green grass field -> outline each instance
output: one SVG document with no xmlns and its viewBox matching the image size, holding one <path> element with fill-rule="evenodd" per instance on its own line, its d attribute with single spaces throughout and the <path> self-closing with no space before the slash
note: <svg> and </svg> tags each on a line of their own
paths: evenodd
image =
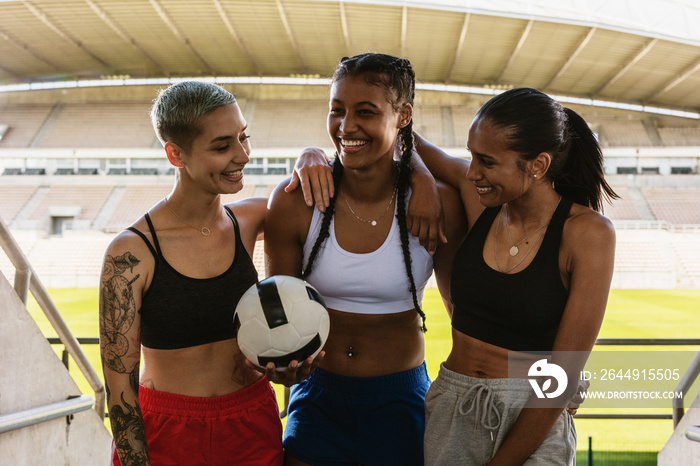
<svg viewBox="0 0 700 466">
<path fill-rule="evenodd" d="M 697 316 L 700 299 L 700 290 L 613 290 L 610 295 L 606 316 L 599 336 L 603 338 L 697 338 L 700 333 L 700 320 Z M 592 437 L 595 465 L 656 465 L 656 453 L 661 449 L 672 432 L 672 420 L 595 420 L 577 419 L 576 424 L 578 435 L 578 447 L 577 464 L 586 464 L 586 452 L 590 436 Z M 94 337 L 99 335 L 97 318 L 98 298 L 96 289 L 56 289 L 49 292 L 76 337 Z M 430 289 L 425 292 L 424 307 L 427 317 L 426 360 L 430 377 L 435 380 L 440 364 L 450 351 L 450 324 L 437 291 Z M 30 298 L 28 309 L 47 337 L 56 335 L 36 303 Z M 99 349 L 97 345 L 84 345 L 83 349 L 100 376 Z M 88 384 L 77 369 L 76 365 L 71 362 L 71 372 L 83 393 L 92 394 Z M 619 348 L 626 350 L 674 350 L 697 351 L 698 347 L 629 347 Z M 670 413 L 670 400 L 668 409 L 639 409 L 637 413 Z M 283 387 L 276 387 L 281 403 Z M 60 355 L 63 346 L 55 345 L 54 350 Z M 601 413 L 601 409 L 587 411 L 585 407 L 579 411 Z M 697 393 L 699 382 L 694 385 L 692 392 Z M 604 347 L 609 351 L 615 347 Z"/>
</svg>

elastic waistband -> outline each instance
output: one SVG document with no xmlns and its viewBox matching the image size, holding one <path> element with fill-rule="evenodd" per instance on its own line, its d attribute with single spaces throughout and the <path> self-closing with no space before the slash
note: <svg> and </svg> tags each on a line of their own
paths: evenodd
<svg viewBox="0 0 700 466">
<path fill-rule="evenodd" d="M 315 369 L 309 378 L 309 383 L 313 384 L 325 389 L 343 393 L 351 393 L 356 394 L 361 392 L 368 393 L 372 393 L 401 390 L 410 389 L 430 382 L 425 362 L 419 366 L 409 370 L 392 374 L 375 377 L 349 377 L 335 374 L 319 368 Z"/>
<path fill-rule="evenodd" d="M 157 413 L 173 415 L 187 411 L 189 415 L 196 415 L 202 417 L 214 417 L 225 413 L 230 414 L 247 409 L 251 403 L 267 398 L 274 395 L 272 388 L 265 377 L 262 378 L 250 386 L 230 394 L 213 397 L 195 397 L 152 390 L 141 385 L 139 389 L 139 400 L 142 410 Z"/>
<path fill-rule="evenodd" d="M 440 366 L 438 377 L 434 383 L 438 384 L 442 389 L 458 392 L 468 389 L 476 385 L 484 385 L 496 392 L 507 392 L 511 393 L 522 392 L 524 396 L 528 396 L 533 391 L 527 379 L 517 378 L 481 378 L 465 375 L 446 368 L 443 362 Z"/>
</svg>

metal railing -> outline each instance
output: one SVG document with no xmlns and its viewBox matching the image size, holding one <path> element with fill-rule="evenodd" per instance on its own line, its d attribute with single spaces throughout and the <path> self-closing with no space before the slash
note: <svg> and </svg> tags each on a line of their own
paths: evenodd
<svg viewBox="0 0 700 466">
<path fill-rule="evenodd" d="M 103 420 L 105 409 L 105 387 L 83 351 L 79 343 L 72 333 L 27 259 L 2 219 L 0 217 L 0 245 L 15 268 L 14 290 L 26 306 L 28 293 L 30 291 L 54 329 L 67 351 L 73 358 L 84 376 L 94 391 L 94 409 Z"/>
<path fill-rule="evenodd" d="M 700 442 L 700 426 L 688 426 L 685 432 L 685 436 L 689 439 L 696 442 Z"/>
<path fill-rule="evenodd" d="M 683 392 L 683 398 L 674 398 L 672 402 L 674 429 L 675 429 L 685 413 L 684 402 L 685 394 L 687 393 L 691 386 L 700 374 L 700 352 L 698 352 L 681 379 L 676 389 L 676 392 Z"/>
<path fill-rule="evenodd" d="M 88 410 L 93 406 L 93 398 L 87 395 L 81 395 L 76 397 L 72 397 L 66 400 L 26 410 L 19 412 L 0 416 L 0 433 L 6 432 L 62 417 L 67 417 L 68 422 L 72 421 L 72 416 L 76 413 Z"/>
</svg>

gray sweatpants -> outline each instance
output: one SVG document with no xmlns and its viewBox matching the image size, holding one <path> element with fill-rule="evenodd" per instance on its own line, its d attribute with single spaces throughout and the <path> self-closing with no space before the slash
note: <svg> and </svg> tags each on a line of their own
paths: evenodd
<svg viewBox="0 0 700 466">
<path fill-rule="evenodd" d="M 487 464 L 501 445 L 533 391 L 527 379 L 485 379 L 466 376 L 447 369 L 442 364 L 438 376 L 426 395 L 426 428 L 424 442 L 425 466 L 446 466 L 459 465 L 478 466 Z M 568 466 L 575 464 L 576 434 L 573 418 L 564 410 L 544 441 L 525 463 L 527 465 Z"/>
</svg>

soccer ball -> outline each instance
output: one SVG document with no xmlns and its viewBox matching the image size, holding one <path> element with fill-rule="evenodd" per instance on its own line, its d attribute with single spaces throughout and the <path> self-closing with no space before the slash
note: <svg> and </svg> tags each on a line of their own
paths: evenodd
<svg viewBox="0 0 700 466">
<path fill-rule="evenodd" d="M 316 289 L 299 278 L 281 275 L 277 275 L 265 279 L 251 286 L 241 297 L 234 314 L 234 323 L 238 344 L 243 354 L 254 364 L 264 367 L 270 362 L 274 363 L 277 371 L 284 371 L 292 360 L 302 361 L 310 356 L 315 357 L 321 350 L 328 336 L 330 324 L 328 312 L 322 298 Z"/>
</svg>

